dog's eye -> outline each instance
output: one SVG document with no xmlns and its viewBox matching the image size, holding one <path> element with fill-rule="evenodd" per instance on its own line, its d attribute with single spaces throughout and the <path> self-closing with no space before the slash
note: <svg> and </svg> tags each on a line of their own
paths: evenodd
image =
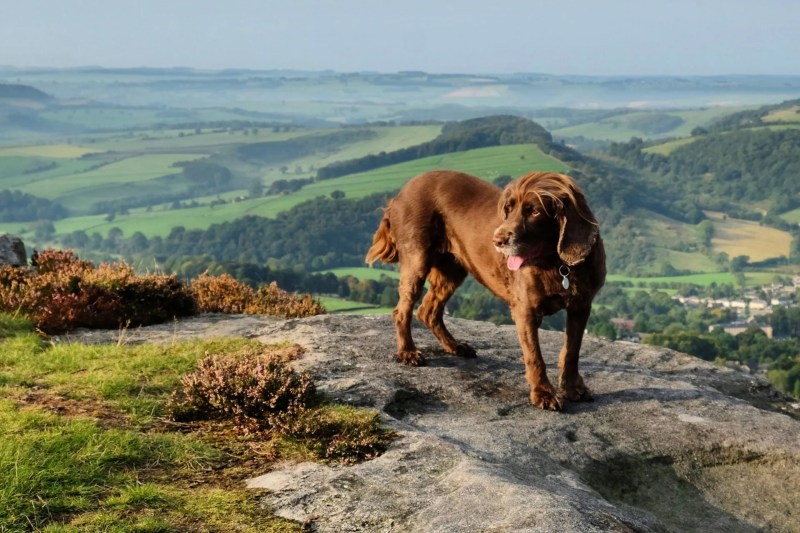
<svg viewBox="0 0 800 533">
<path fill-rule="evenodd" d="M 523 206 L 522 213 L 524 217 L 528 217 L 537 215 L 539 211 L 532 206 L 527 204 Z"/>
</svg>

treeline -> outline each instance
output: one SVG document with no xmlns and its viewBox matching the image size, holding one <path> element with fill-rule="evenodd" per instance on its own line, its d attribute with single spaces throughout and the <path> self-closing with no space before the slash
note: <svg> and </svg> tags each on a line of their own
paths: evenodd
<svg viewBox="0 0 800 533">
<path fill-rule="evenodd" d="M 351 143 L 373 139 L 378 136 L 376 132 L 369 129 L 341 129 L 331 133 L 317 134 L 311 134 L 281 141 L 273 141 L 245 144 L 237 147 L 238 154 L 244 159 L 268 165 L 281 163 L 309 155 L 319 151 L 332 150 Z"/>
<path fill-rule="evenodd" d="M 714 132 L 720 132 L 765 125 L 763 118 L 774 111 L 788 108 L 793 106 L 800 105 L 800 99 L 785 101 L 779 104 L 766 105 L 754 110 L 747 110 L 724 116 L 714 122 L 715 123 L 709 129 Z"/>
<path fill-rule="evenodd" d="M 378 194 L 360 199 L 321 197 L 300 204 L 272 219 L 250 216 L 211 226 L 205 230 L 188 230 L 183 227 L 174 227 L 166 237 L 157 236 L 148 239 L 140 233 L 126 238 L 118 228 L 112 228 L 106 238 L 96 233 L 74 232 L 61 241 L 65 247 L 79 242 L 85 245 L 78 247 L 98 252 L 121 253 L 131 262 L 174 266 L 186 258 L 205 256 L 216 262 L 231 261 L 264 265 L 274 269 L 299 269 L 307 272 L 342 266 L 363 264 L 365 254 L 382 214 L 379 208 L 385 206 L 388 195 Z"/>
<path fill-rule="evenodd" d="M 28 222 L 40 220 L 58 220 L 66 217 L 70 214 L 67 209 L 61 205 L 52 201 L 32 195 L 16 190 L 6 190 L 0 190 L 0 222 Z"/>
<path fill-rule="evenodd" d="M 720 134 L 702 135 L 692 142 L 676 149 L 668 156 L 643 151 L 645 144 L 642 139 L 634 138 L 625 143 L 611 143 L 609 154 L 631 164 L 638 169 L 648 171 L 662 177 L 659 184 L 675 193 L 690 197 L 698 197 L 708 208 L 719 208 L 719 199 L 735 202 L 780 199 L 782 209 L 792 209 L 800 204 L 800 182 L 797 178 L 800 173 L 800 129 L 773 130 L 767 129 L 751 130 L 747 129 Z"/>
<path fill-rule="evenodd" d="M 333 163 L 317 170 L 317 180 L 325 180 L 375 169 L 386 166 L 431 156 L 492 146 L 547 142 L 552 141 L 549 132 L 533 121 L 520 117 L 501 115 L 447 123 L 443 127 L 439 136 L 431 141 L 392 152 L 382 152 L 351 160 Z"/>
</svg>

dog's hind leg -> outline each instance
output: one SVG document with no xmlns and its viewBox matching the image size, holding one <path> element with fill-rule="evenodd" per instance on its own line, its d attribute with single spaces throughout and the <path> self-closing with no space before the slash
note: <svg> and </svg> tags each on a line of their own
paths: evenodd
<svg viewBox="0 0 800 533">
<path fill-rule="evenodd" d="M 417 350 L 411 335 L 411 324 L 414 305 L 421 295 L 425 279 L 430 269 L 430 262 L 425 251 L 420 250 L 416 253 L 409 253 L 405 250 L 401 250 L 400 262 L 399 301 L 392 314 L 395 325 L 397 337 L 397 350 L 396 357 L 398 362 L 413 366 L 424 364 L 424 360 L 421 353 Z"/>
<path fill-rule="evenodd" d="M 435 335 L 446 352 L 463 357 L 475 357 L 475 350 L 466 343 L 458 342 L 447 329 L 443 320 L 444 312 L 446 303 L 467 276 L 467 271 L 455 261 L 450 254 L 436 254 L 428 276 L 428 290 L 417 312 L 417 316 Z"/>
</svg>

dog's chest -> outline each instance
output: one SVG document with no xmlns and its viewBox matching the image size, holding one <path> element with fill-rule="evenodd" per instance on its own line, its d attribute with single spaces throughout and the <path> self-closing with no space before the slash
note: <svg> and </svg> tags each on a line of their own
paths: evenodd
<svg viewBox="0 0 800 533">
<path fill-rule="evenodd" d="M 553 269 L 540 269 L 532 266 L 526 272 L 527 276 L 520 276 L 516 281 L 516 290 L 520 293 L 527 294 L 529 303 L 542 315 L 551 315 L 565 308 L 569 308 L 574 301 L 579 298 L 581 287 L 585 285 L 584 280 L 572 273 L 567 276 L 568 282 L 564 283 L 564 276 L 560 275 Z"/>
</svg>

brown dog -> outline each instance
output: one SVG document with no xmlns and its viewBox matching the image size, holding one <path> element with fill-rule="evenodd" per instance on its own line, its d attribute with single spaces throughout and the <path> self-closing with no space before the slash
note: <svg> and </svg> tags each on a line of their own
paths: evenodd
<svg viewBox="0 0 800 533">
<path fill-rule="evenodd" d="M 475 352 L 469 345 L 455 340 L 445 326 L 443 316 L 446 302 L 469 273 L 510 306 L 522 348 L 531 402 L 542 409 L 559 410 L 563 398 L 575 401 L 592 399 L 578 371 L 579 353 L 593 298 L 604 282 L 606 273 L 604 248 L 596 220 L 578 186 L 568 176 L 550 173 L 531 173 L 520 178 L 502 190 L 487 182 L 466 174 L 450 171 L 432 171 L 412 178 L 387 207 L 366 258 L 370 264 L 377 260 L 400 263 L 399 303 L 393 312 L 397 335 L 397 360 L 408 365 L 420 365 L 424 362 L 411 337 L 411 314 L 427 277 L 429 288 L 416 315 L 438 338 L 446 352 L 465 357 L 475 357 Z M 548 379 L 538 340 L 538 330 L 543 316 L 567 309 L 567 322 L 564 343 L 559 359 L 559 392 L 555 391 Z"/>
</svg>

